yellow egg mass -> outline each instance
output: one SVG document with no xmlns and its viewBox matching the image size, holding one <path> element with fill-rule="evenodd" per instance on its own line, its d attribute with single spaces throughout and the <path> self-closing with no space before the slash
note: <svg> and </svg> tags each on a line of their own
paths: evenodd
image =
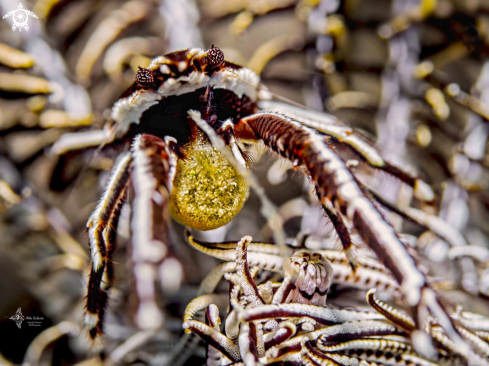
<svg viewBox="0 0 489 366">
<path fill-rule="evenodd" d="M 201 136 L 192 141 L 183 148 L 187 160 L 179 159 L 177 165 L 177 171 L 173 183 L 173 188 L 170 198 L 170 212 L 173 218 L 182 224 L 203 231 L 215 229 L 228 223 L 241 209 L 248 195 L 249 187 L 246 181 L 217 149 Z"/>
</svg>

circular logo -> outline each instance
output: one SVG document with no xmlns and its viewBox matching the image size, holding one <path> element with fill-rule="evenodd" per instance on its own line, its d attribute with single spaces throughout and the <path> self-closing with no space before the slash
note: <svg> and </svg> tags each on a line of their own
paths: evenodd
<svg viewBox="0 0 489 366">
<path fill-rule="evenodd" d="M 34 13 L 24 9 L 21 3 L 19 3 L 18 9 L 11 11 L 2 18 L 6 18 L 12 16 L 13 20 L 12 30 L 14 31 L 18 28 L 20 33 L 23 28 L 27 31 L 29 30 L 28 21 L 29 16 L 31 16 L 35 18 L 38 18 Z"/>
</svg>

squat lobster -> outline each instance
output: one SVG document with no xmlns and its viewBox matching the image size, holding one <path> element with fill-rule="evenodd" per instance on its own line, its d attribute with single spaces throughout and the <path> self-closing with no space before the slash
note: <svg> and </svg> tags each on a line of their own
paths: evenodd
<svg viewBox="0 0 489 366">
<path fill-rule="evenodd" d="M 272 151 L 304 168 L 314 184 L 318 197 L 341 239 L 344 248 L 348 251 L 352 245 L 345 220 L 351 222 L 362 238 L 391 272 L 400 285 L 407 304 L 415 309 L 428 307 L 438 317 L 452 339 L 465 345 L 438 303 L 423 274 L 403 243 L 378 209 L 368 189 L 362 185 L 347 165 L 341 151 L 346 149 L 371 166 L 394 175 L 414 188 L 415 197 L 428 201 L 433 199 L 432 189 L 416 177 L 386 162 L 371 145 L 330 116 L 269 100 L 270 94 L 253 71 L 225 61 L 221 50 L 215 47 L 206 51 L 196 48 L 179 51 L 155 58 L 147 69 L 140 68 L 134 83 L 114 105 L 110 119 L 104 130 L 65 135 L 52 147 L 57 153 L 116 140 L 126 149 L 115 164 L 104 194 L 87 224 L 93 265 L 89 282 L 86 322 L 92 339 L 101 334 L 108 289 L 113 281 L 111 259 L 120 209 L 129 192 L 133 192 L 131 225 L 133 249 L 134 274 L 139 303 L 136 318 L 137 325 L 142 329 L 160 327 L 162 320 L 155 298 L 156 282 L 167 253 L 169 212 L 177 220 L 188 226 L 202 230 L 209 230 L 227 223 L 238 213 L 247 197 L 248 183 L 239 171 L 250 165 L 242 144 L 262 141 Z M 214 144 L 216 136 L 222 139 L 236 161 L 230 163 L 221 149 Z"/>
</svg>

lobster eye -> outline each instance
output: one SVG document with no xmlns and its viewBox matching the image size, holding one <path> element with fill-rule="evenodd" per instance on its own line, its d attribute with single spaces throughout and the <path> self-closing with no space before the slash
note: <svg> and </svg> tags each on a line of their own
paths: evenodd
<svg viewBox="0 0 489 366">
<path fill-rule="evenodd" d="M 224 54 L 220 49 L 216 47 L 212 47 L 212 48 L 208 50 L 207 55 L 209 64 L 212 66 L 220 66 L 224 61 Z"/>
<path fill-rule="evenodd" d="M 140 86 L 144 88 L 148 88 L 153 86 L 154 82 L 154 76 L 151 70 L 139 67 L 139 69 L 136 76 L 136 83 Z"/>
</svg>

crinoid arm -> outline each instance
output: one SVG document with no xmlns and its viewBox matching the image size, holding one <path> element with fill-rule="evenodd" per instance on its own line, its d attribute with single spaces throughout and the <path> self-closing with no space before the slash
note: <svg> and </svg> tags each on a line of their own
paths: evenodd
<svg viewBox="0 0 489 366">
<path fill-rule="evenodd" d="M 422 300 L 427 284 L 425 276 L 418 268 L 415 261 L 397 235 L 394 229 L 386 220 L 369 198 L 361 185 L 353 175 L 342 159 L 326 144 L 322 135 L 294 120 L 278 113 L 262 112 L 241 119 L 236 127 L 236 136 L 247 139 L 262 140 L 268 148 L 295 163 L 304 166 L 314 182 L 319 199 L 329 200 L 351 221 L 362 238 L 371 248 L 390 271 L 399 283 L 405 299 L 408 304 L 413 307 L 426 306 Z"/>
<path fill-rule="evenodd" d="M 102 145 L 112 142 L 115 137 L 109 129 L 105 129 L 101 130 L 98 130 L 74 133 L 66 134 L 61 137 L 51 148 L 51 152 L 55 154 L 60 155 L 64 154 L 69 151 L 73 150 L 77 150 L 95 146 Z"/>
</svg>

